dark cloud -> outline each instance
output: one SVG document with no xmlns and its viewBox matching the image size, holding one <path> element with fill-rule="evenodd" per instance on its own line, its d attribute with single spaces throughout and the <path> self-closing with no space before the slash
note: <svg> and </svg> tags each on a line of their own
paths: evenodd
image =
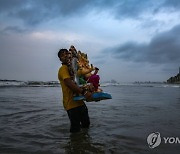
<svg viewBox="0 0 180 154">
<path fill-rule="evenodd" d="M 12 0 L 14 1 L 8 0 L 0 0 L 0 13 L 7 17 L 12 18 L 18 18 L 23 20 L 26 24 L 31 25 L 35 25 L 41 23 L 39 22 L 44 22 L 51 19 L 56 18 L 60 16 L 66 16 L 70 15 L 77 14 L 81 11 L 85 11 L 86 7 L 87 6 L 89 2 L 86 0 L 75 0 L 77 1 L 69 0 L 60 0 L 62 1 L 56 0 L 37 0 L 39 1 L 33 0 L 25 0 L 27 1 L 21 0 Z"/>
<path fill-rule="evenodd" d="M 139 1 L 135 0 L 123 0 L 121 1 L 116 1 L 119 3 L 116 3 L 114 7 L 114 11 L 113 11 L 116 17 L 116 18 L 120 18 L 120 19 L 129 17 L 130 18 L 137 18 L 141 16 L 144 12 L 153 12 L 154 9 L 157 9 L 158 5 L 155 6 L 153 3 L 155 2 L 153 0 L 151 1 L 137 0 Z"/>
<path fill-rule="evenodd" d="M 180 2 L 179 1 L 171 0 L 161 0 L 157 2 L 157 0 L 146 1 L 144 0 L 110 0 L 112 1 L 106 0 L 0 0 L 0 10 L 1 16 L 4 16 L 8 18 L 17 18 L 23 20 L 26 24 L 30 25 L 34 25 L 59 17 L 80 16 L 85 15 L 90 11 L 94 11 L 98 13 L 100 11 L 109 11 L 115 17 L 119 19 L 130 17 L 128 18 L 137 18 L 143 14 L 143 13 L 148 11 L 152 13 L 152 12 L 156 12 L 162 7 L 168 8 L 166 7 L 168 6 L 176 8 L 180 6 Z"/>
<path fill-rule="evenodd" d="M 180 25 L 179 25 L 169 30 L 171 31 L 161 33 L 152 38 L 152 39 L 149 44 L 146 44 L 131 42 L 126 43 L 115 48 L 107 49 L 112 52 L 111 53 L 114 58 L 118 58 L 129 61 L 140 62 L 145 62 L 157 64 L 162 64 L 171 63 L 178 64 L 180 61 L 180 43 L 179 45 L 180 39 Z"/>
<path fill-rule="evenodd" d="M 175 10 L 178 10 L 180 7 L 180 1 L 178 0 L 165 0 L 163 4 L 162 3 L 162 7 L 171 8 Z"/>
<path fill-rule="evenodd" d="M 17 26 L 9 26 L 0 31 L 1 34 L 12 33 L 12 32 L 19 33 L 23 33 L 29 31 L 27 29 L 21 28 Z"/>
<path fill-rule="evenodd" d="M 23 6 L 26 2 L 27 1 L 19 0 L 12 0 L 14 1 L 8 0 L 0 0 L 0 12 L 3 13 L 7 13 L 9 11 L 13 11 L 16 9 L 14 8 L 19 8 L 23 7 Z"/>
</svg>

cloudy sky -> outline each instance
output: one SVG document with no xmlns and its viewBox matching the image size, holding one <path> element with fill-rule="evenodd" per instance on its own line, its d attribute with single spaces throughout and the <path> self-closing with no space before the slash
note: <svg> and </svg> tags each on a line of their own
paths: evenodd
<svg viewBox="0 0 180 154">
<path fill-rule="evenodd" d="M 0 79 L 33 80 L 41 80 L 46 81 L 53 80 L 57 80 L 57 71 L 61 64 L 57 57 L 57 53 L 60 48 L 69 48 L 70 45 L 74 45 L 77 49 L 88 54 L 90 63 L 100 68 L 100 75 L 102 81 L 114 79 L 120 82 L 145 81 L 165 81 L 171 76 L 177 74 L 180 63 L 180 0 L 0 0 Z"/>
</svg>

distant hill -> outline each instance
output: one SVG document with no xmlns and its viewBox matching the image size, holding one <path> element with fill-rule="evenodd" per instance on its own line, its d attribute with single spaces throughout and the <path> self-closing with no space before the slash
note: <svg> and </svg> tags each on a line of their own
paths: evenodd
<svg viewBox="0 0 180 154">
<path fill-rule="evenodd" d="M 176 83 L 180 84 L 180 66 L 179 68 L 179 72 L 176 76 L 170 77 L 167 81 L 167 83 L 174 83 L 178 84 Z"/>
</svg>

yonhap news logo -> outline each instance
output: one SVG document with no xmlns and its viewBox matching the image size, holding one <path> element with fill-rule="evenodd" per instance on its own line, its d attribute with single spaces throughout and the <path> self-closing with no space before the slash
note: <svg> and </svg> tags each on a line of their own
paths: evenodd
<svg viewBox="0 0 180 154">
<path fill-rule="evenodd" d="M 156 133 L 151 133 L 147 138 L 147 142 L 150 148 L 154 148 L 160 145 L 161 141 L 160 133 L 158 132 L 154 132 Z"/>
<path fill-rule="evenodd" d="M 147 142 L 149 146 L 149 148 L 153 148 L 152 149 L 158 146 L 162 143 L 169 144 L 180 144 L 180 140 L 179 137 L 161 137 L 161 136 L 159 132 L 155 132 L 150 134 L 149 135 L 147 138 Z"/>
</svg>

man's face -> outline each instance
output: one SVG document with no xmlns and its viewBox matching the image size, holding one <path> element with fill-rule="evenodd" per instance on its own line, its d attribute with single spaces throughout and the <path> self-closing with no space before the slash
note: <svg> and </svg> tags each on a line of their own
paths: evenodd
<svg viewBox="0 0 180 154">
<path fill-rule="evenodd" d="M 62 62 L 63 63 L 67 64 L 71 64 L 72 57 L 71 52 L 64 52 L 63 54 L 62 52 L 60 59 Z"/>
</svg>

